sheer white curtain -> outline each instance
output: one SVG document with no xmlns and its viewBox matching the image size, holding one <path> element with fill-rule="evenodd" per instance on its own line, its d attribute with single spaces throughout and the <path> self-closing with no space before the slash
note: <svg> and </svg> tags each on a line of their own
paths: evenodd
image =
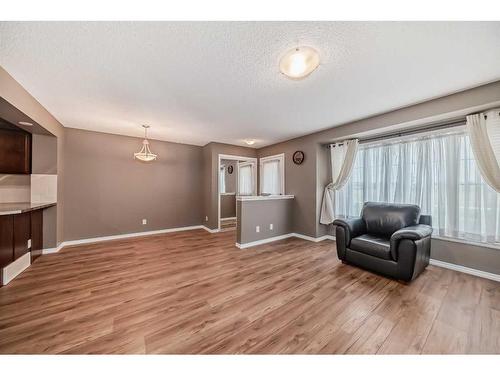
<svg viewBox="0 0 500 375">
<path fill-rule="evenodd" d="M 487 184 L 500 193 L 500 108 L 484 113 L 475 114 L 467 116 L 467 130 L 470 137 L 472 149 L 479 169 Z"/>
<path fill-rule="evenodd" d="M 335 192 L 346 184 L 352 172 L 353 166 L 355 161 L 359 143 L 357 139 L 354 139 L 335 144 L 330 145 L 330 158 L 332 182 L 325 187 L 321 210 L 320 223 L 323 224 L 331 224 L 335 219 Z"/>
<path fill-rule="evenodd" d="M 482 178 L 474 157 L 468 136 L 464 129 L 452 133 L 438 134 L 396 142 L 361 146 L 349 182 L 336 195 L 336 211 L 343 216 L 359 216 L 364 201 L 375 201 L 418 204 L 424 214 L 431 214 L 436 235 L 486 242 L 500 242 L 500 196 Z"/>
<path fill-rule="evenodd" d="M 251 164 L 244 165 L 239 165 L 239 172 L 238 195 L 252 195 L 254 192 L 254 186 L 253 169 Z"/>
<path fill-rule="evenodd" d="M 269 160 L 271 161 L 266 161 L 261 164 L 262 170 L 262 184 L 261 193 L 265 194 L 278 195 L 282 193 L 281 185 L 280 160 Z"/>
<path fill-rule="evenodd" d="M 220 168 L 219 175 L 219 179 L 220 193 L 224 193 L 226 192 L 225 175 L 225 166 L 223 166 Z"/>
</svg>

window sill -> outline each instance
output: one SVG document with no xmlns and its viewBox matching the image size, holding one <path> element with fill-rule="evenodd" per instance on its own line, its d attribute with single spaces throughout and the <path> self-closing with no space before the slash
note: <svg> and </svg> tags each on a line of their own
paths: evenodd
<svg viewBox="0 0 500 375">
<path fill-rule="evenodd" d="M 462 239 L 449 237 L 445 237 L 434 235 L 432 235 L 432 239 L 434 239 L 444 241 L 452 242 L 465 244 L 473 246 L 489 248 L 500 250 L 500 243 L 488 243 L 478 242 Z"/>
</svg>

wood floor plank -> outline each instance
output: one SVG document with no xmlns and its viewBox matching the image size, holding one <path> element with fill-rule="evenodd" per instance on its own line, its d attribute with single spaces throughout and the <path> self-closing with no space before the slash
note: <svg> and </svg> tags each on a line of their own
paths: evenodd
<svg viewBox="0 0 500 375">
<path fill-rule="evenodd" d="M 75 246 L 55 254 L 42 256 L 29 268 L 7 286 L 0 288 L 0 353 L 118 353 L 122 354 L 175 353 L 500 353 L 500 284 L 490 281 L 431 266 L 415 281 L 405 284 L 338 262 L 334 242 L 326 241 L 315 243 L 293 238 L 243 250 L 235 248 L 235 231 L 213 234 L 196 230 Z"/>
</svg>

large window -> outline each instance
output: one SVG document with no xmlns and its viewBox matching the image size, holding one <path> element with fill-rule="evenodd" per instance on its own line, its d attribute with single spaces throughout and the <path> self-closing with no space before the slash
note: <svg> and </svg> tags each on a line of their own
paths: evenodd
<svg viewBox="0 0 500 375">
<path fill-rule="evenodd" d="M 422 213 L 431 214 L 435 235 L 491 243 L 500 242 L 500 196 L 483 181 L 474 159 L 468 136 L 463 129 L 452 132 L 432 134 L 426 136 L 376 144 L 362 144 L 359 149 L 356 161 L 349 181 L 344 188 L 336 193 L 336 214 L 343 216 L 359 216 L 364 201 L 373 201 L 418 204 L 422 209 Z"/>
<path fill-rule="evenodd" d="M 284 195 L 284 154 L 275 155 L 263 158 L 260 159 L 260 188 L 261 194 L 280 195 Z"/>
</svg>

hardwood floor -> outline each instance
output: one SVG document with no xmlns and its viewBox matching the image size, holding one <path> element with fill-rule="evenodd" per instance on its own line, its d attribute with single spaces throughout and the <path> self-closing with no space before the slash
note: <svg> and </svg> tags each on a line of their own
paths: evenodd
<svg viewBox="0 0 500 375">
<path fill-rule="evenodd" d="M 41 256 L 33 265 L 10 284 L 0 289 L 0 353 L 500 353 L 500 284 L 449 270 L 430 266 L 419 278 L 410 284 L 404 284 L 340 263 L 337 258 L 334 243 L 330 241 L 314 243 L 294 238 L 244 250 L 234 248 L 234 231 L 215 234 L 197 230 L 65 248 L 58 254 Z"/>
</svg>

